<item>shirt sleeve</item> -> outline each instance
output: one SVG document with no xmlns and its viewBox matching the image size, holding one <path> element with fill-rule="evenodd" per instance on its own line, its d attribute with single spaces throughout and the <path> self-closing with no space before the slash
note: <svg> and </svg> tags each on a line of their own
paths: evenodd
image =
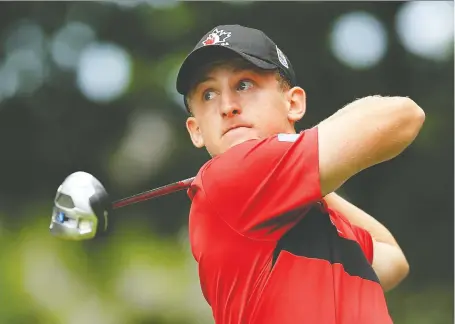
<svg viewBox="0 0 455 324">
<path fill-rule="evenodd" d="M 267 240 L 277 240 L 302 218 L 307 208 L 321 199 L 321 192 L 319 174 L 318 143 L 318 131 L 316 127 L 297 134 L 279 134 L 264 140 L 252 140 L 236 146 L 208 163 L 201 174 L 201 182 L 211 206 L 223 220 L 236 231 L 251 238 Z"/>
<path fill-rule="evenodd" d="M 348 239 L 355 240 L 359 245 L 363 253 L 370 264 L 372 264 L 374 254 L 373 239 L 370 233 L 366 230 L 360 227 L 353 224 L 342 214 L 336 210 L 328 208 L 324 202 L 325 209 L 328 211 L 333 223 L 337 228 L 342 230 L 342 236 Z"/>
<path fill-rule="evenodd" d="M 374 251 L 373 246 L 373 241 L 372 237 L 370 233 L 364 229 L 359 227 L 352 224 L 351 223 L 351 227 L 354 234 L 365 256 L 370 264 L 374 263 L 373 262 Z"/>
</svg>

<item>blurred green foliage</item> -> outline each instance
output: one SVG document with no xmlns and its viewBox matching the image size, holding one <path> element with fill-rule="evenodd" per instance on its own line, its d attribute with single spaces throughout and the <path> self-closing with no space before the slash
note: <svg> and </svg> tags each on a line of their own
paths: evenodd
<svg viewBox="0 0 455 324">
<path fill-rule="evenodd" d="M 355 2 L 326 3 L 282 2 L 190 2 L 184 3 L 149 1 L 136 6 L 131 2 L 108 1 L 104 2 L 5 2 L 0 4 L 0 67 L 4 68 L 11 51 L 7 37 L 26 20 L 41 28 L 43 37 L 40 58 L 43 69 L 40 86 L 31 91 L 7 97 L 0 92 L 0 267 L 0 324 L 131 324 L 212 323 L 210 310 L 200 292 L 197 269 L 189 248 L 186 230 L 189 201 L 184 192 L 121 209 L 112 217 L 109 235 L 89 242 L 66 242 L 50 237 L 48 230 L 53 197 L 58 186 L 68 174 L 80 169 L 92 173 L 105 184 L 114 199 L 195 175 L 198 169 L 209 157 L 205 152 L 192 147 L 184 127 L 186 115 L 173 87 L 178 66 L 200 38 L 215 25 L 237 23 L 262 29 L 287 53 L 308 96 L 308 113 L 298 127 L 309 128 L 355 98 L 373 94 L 411 96 L 428 114 L 425 126 L 415 143 L 397 159 L 365 171 L 346 184 L 340 193 L 388 226 L 401 244 L 411 264 L 411 274 L 400 287 L 387 294 L 392 316 L 397 324 L 444 324 L 453 322 L 453 111 L 453 60 L 437 62 L 420 58 L 406 51 L 400 43 L 395 31 L 395 16 L 403 2 Z M 114 101 L 99 102 L 88 99 L 78 87 L 76 70 L 60 68 L 52 58 L 51 51 L 54 34 L 69 22 L 82 22 L 93 30 L 97 41 L 116 44 L 126 50 L 131 59 L 132 73 L 125 92 Z M 361 10 L 372 13 L 386 25 L 388 38 L 387 56 L 377 65 L 365 70 L 351 69 L 336 60 L 329 47 L 330 29 L 338 16 L 353 10 Z M 24 84 L 36 78 L 34 70 L 25 70 L 32 63 L 22 58 Z M 137 136 L 133 136 L 139 121 L 152 120 Z M 14 83 L 15 79 L 0 73 L 0 86 Z M 39 56 L 36 46 L 30 50 Z"/>
</svg>

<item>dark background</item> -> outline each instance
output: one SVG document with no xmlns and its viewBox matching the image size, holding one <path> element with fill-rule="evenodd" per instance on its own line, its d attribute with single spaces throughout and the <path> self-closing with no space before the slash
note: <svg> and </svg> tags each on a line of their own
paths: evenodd
<svg viewBox="0 0 455 324">
<path fill-rule="evenodd" d="M 272 38 L 289 57 L 308 96 L 306 117 L 299 123 L 299 129 L 311 127 L 357 97 L 375 94 L 409 96 L 426 111 L 426 122 L 418 138 L 405 152 L 395 159 L 362 172 L 341 188 L 340 194 L 376 217 L 390 229 L 401 245 L 411 265 L 410 275 L 399 287 L 387 294 L 392 315 L 396 323 L 453 323 L 453 198 L 454 94 L 453 35 L 446 48 L 431 57 L 409 49 L 400 37 L 398 17 L 408 3 L 400 2 L 196 2 L 176 3 L 172 1 L 100 2 L 2 2 L 0 6 L 0 323 L 84 323 L 88 324 L 211 323 L 210 310 L 203 299 L 198 285 L 197 266 L 189 252 L 186 230 L 189 201 L 184 191 L 125 208 L 112 215 L 110 232 L 107 237 L 87 242 L 67 242 L 51 237 L 48 230 L 53 199 L 57 188 L 68 174 L 80 170 L 92 173 L 107 187 L 113 200 L 193 176 L 209 157 L 205 151 L 193 148 L 184 126 L 186 116 L 181 100 L 173 88 L 176 72 L 183 58 L 207 31 L 220 24 L 241 24 L 260 29 Z M 331 46 L 333 31 L 341 16 L 355 12 L 376 18 L 382 26 L 387 46 L 382 59 L 368 67 L 359 67 L 354 59 L 352 66 L 338 59 Z M 441 12 L 427 4 L 426 9 L 410 15 L 413 26 L 408 33 L 424 33 L 430 42 L 442 35 L 428 19 Z M 101 97 L 100 93 L 116 87 L 121 64 L 111 58 L 115 53 L 126 58 L 128 80 L 111 96 Z M 90 65 L 90 49 L 105 49 L 98 62 Z M 440 3 L 452 12 L 449 28 L 453 30 L 453 3 Z M 360 52 L 372 45 L 359 35 Z M 347 34 L 354 35 L 364 27 L 356 27 Z"/>
</svg>

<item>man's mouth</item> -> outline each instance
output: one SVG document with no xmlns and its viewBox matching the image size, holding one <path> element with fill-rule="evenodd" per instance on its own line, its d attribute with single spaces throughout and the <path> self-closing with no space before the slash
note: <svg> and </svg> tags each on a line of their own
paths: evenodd
<svg viewBox="0 0 455 324">
<path fill-rule="evenodd" d="M 222 134 L 224 135 L 233 130 L 241 128 L 251 128 L 251 126 L 247 125 L 234 125 L 230 127 Z"/>
</svg>

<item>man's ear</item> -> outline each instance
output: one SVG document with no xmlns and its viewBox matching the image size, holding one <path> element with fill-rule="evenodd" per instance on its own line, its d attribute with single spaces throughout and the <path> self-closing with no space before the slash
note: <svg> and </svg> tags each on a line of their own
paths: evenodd
<svg viewBox="0 0 455 324">
<path fill-rule="evenodd" d="M 204 141 L 198 124 L 196 119 L 193 117 L 188 117 L 186 121 L 186 127 L 190 136 L 194 146 L 198 148 L 200 148 L 204 147 Z"/>
<path fill-rule="evenodd" d="M 288 117 L 289 121 L 295 123 L 302 119 L 306 111 L 306 94 L 304 90 L 300 87 L 294 87 L 289 89 L 287 93 L 287 98 L 289 105 L 288 113 Z"/>
</svg>

